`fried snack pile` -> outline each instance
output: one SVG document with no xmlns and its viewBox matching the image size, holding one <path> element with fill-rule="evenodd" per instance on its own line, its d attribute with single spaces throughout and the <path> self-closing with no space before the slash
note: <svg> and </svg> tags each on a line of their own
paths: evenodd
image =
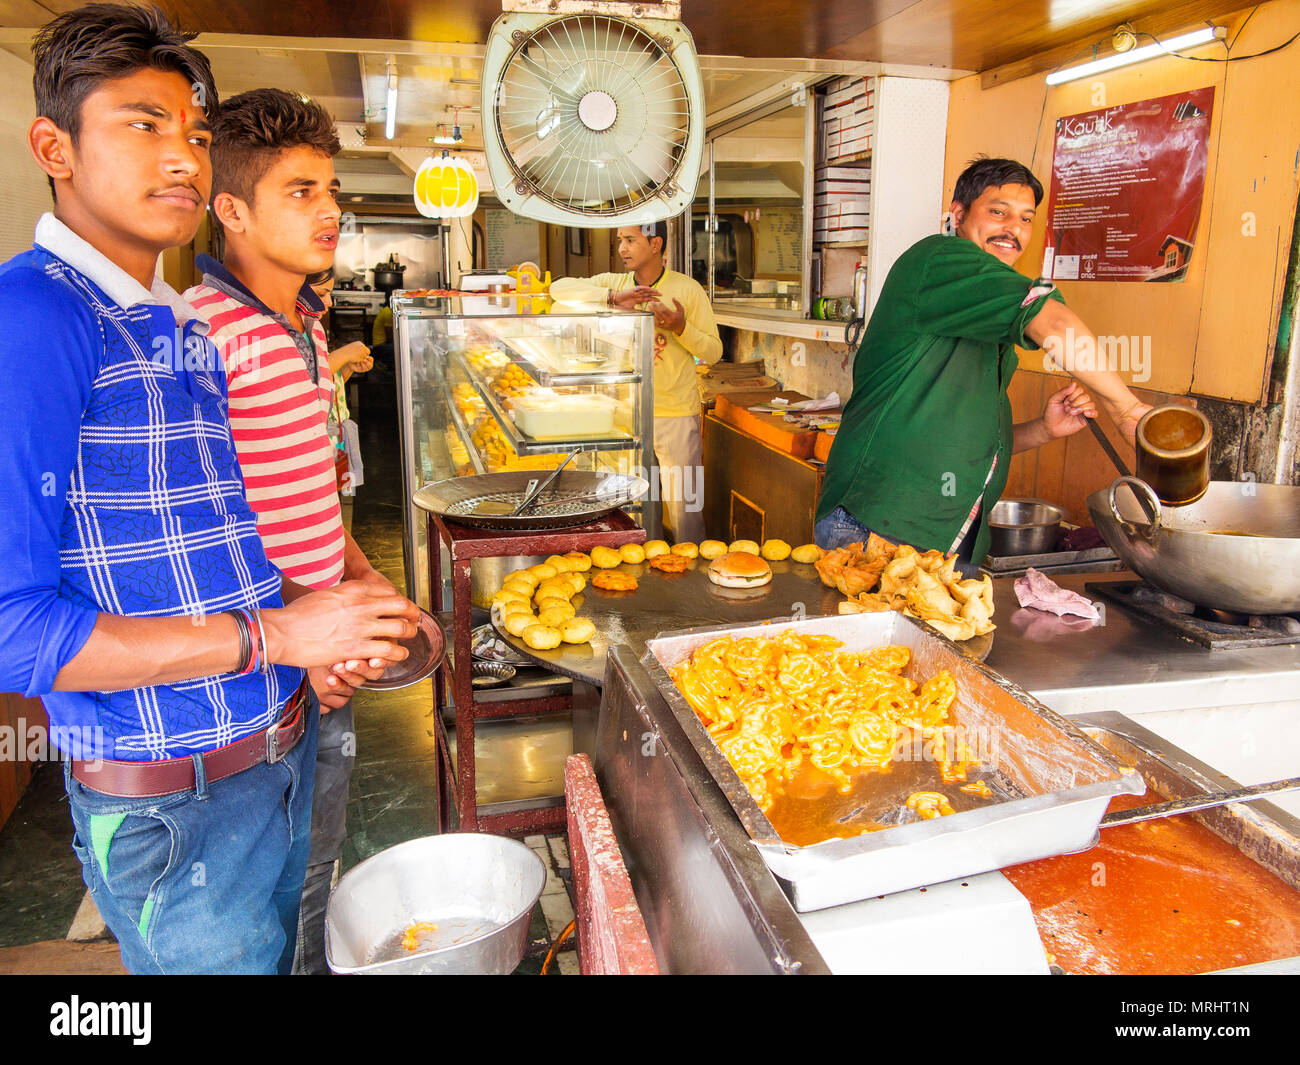
<svg viewBox="0 0 1300 1065">
<path fill-rule="evenodd" d="M 502 586 L 493 599 L 493 605 L 500 608 L 503 627 L 534 650 L 551 650 L 563 643 L 578 644 L 589 642 L 596 631 L 591 619 L 577 617 L 572 600 L 586 587 L 586 579 L 582 574 L 592 566 L 589 557 L 579 552 L 572 552 L 564 556 L 552 555 L 543 563 L 507 574 Z"/>
<path fill-rule="evenodd" d="M 987 575 L 980 579 L 961 579 L 956 572 L 956 558 L 934 550 L 921 553 L 909 545 L 894 545 L 872 534 L 866 545 L 858 543 L 828 552 L 815 565 L 824 584 L 839 589 L 848 599 L 838 606 L 841 614 L 895 610 L 926 621 L 955 642 L 992 632 L 993 584 Z"/>
<path fill-rule="evenodd" d="M 992 617 L 994 608 L 992 580 L 986 575 L 980 579 L 961 579 L 956 572 L 956 556 L 945 557 L 938 551 L 919 552 L 907 545 L 902 545 L 881 572 L 879 590 L 874 594 L 863 592 L 839 605 L 839 613 L 873 612 L 893 609 L 925 621 L 954 641 L 961 641 L 993 631 Z"/>
<path fill-rule="evenodd" d="M 861 542 L 827 552 L 813 563 L 825 585 L 837 588 L 845 597 L 853 598 L 862 593 L 871 591 L 876 585 L 885 567 L 895 557 L 898 547 L 873 533 L 869 537 L 865 547 Z"/>
<path fill-rule="evenodd" d="M 948 715 L 956 696 L 956 684 L 949 671 L 941 671 L 921 685 L 900 675 L 912 656 L 904 646 L 885 646 L 858 653 L 836 651 L 844 644 L 832 636 L 786 633 L 774 638 L 719 638 L 697 649 L 688 660 L 670 670 L 671 677 L 761 808 L 766 812 L 805 761 L 830 775 L 842 793 L 852 790 L 851 769 L 887 769 L 903 741 L 917 730 L 929 744 L 945 781 L 965 780 L 967 768 L 979 762 L 953 737 Z"/>
</svg>

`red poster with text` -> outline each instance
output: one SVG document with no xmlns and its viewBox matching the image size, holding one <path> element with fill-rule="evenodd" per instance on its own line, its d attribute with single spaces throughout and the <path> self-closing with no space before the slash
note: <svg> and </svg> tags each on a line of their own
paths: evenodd
<svg viewBox="0 0 1300 1065">
<path fill-rule="evenodd" d="M 1101 281 L 1179 281 L 1184 278 L 1193 252 L 1204 187 L 1214 87 L 1197 90 L 1057 119 L 1043 276 L 1058 280 Z"/>
</svg>

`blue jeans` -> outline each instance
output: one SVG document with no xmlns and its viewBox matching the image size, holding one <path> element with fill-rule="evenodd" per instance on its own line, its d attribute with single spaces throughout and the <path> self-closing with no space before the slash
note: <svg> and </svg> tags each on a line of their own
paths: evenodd
<svg viewBox="0 0 1300 1065">
<path fill-rule="evenodd" d="M 838 507 L 816 522 L 814 528 L 814 542 L 824 550 L 833 550 L 858 542 L 866 543 L 873 530 L 859 522 L 842 506 Z M 978 578 L 980 574 L 979 567 L 970 562 L 970 555 L 979 526 L 976 521 L 957 550 L 958 557 L 957 570 L 963 578 Z M 880 537 L 894 544 L 900 543 L 895 538 L 876 533 Z"/>
<path fill-rule="evenodd" d="M 814 524 L 814 542 L 824 550 L 835 550 L 860 541 L 865 544 L 872 532 L 869 528 L 861 524 L 842 506 L 838 506 Z M 882 537 L 892 543 L 898 542 L 888 537 Z"/>
<path fill-rule="evenodd" d="M 121 798 L 94 791 L 71 777 L 71 762 L 65 762 L 65 781 L 74 827 L 73 847 L 82 864 L 84 879 L 104 921 L 117 939 L 128 971 L 138 974 L 287 974 L 292 966 L 299 908 L 310 843 L 310 817 L 320 704 L 312 693 L 306 708 L 307 728 L 297 745 L 277 764 L 264 763 L 215 782 L 197 781 L 194 789 L 154 798 Z"/>
</svg>

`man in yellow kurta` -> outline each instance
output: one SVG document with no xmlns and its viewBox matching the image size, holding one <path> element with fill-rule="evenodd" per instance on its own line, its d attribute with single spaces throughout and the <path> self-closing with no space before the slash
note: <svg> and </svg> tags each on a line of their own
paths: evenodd
<svg viewBox="0 0 1300 1065">
<path fill-rule="evenodd" d="M 667 233 L 665 222 L 618 228 L 618 252 L 628 272 L 600 274 L 588 279 L 559 279 L 549 287 L 554 300 L 573 303 L 600 303 L 625 309 L 649 310 L 654 316 L 654 441 L 666 521 L 675 540 L 697 542 L 704 538 L 702 441 L 700 431 L 701 405 L 695 365 L 712 365 L 721 358 L 722 346 L 707 294 L 694 279 L 666 268 L 663 251 Z"/>
</svg>

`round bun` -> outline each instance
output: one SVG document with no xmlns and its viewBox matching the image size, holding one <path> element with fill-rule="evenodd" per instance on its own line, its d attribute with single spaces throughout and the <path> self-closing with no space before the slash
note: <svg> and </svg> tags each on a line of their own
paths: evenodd
<svg viewBox="0 0 1300 1065">
<path fill-rule="evenodd" d="M 571 644 L 580 644 L 589 642 L 595 633 L 595 625 L 589 618 L 576 617 L 563 623 L 560 627 L 561 635 L 563 642 Z"/>
<path fill-rule="evenodd" d="M 581 552 L 574 551 L 566 553 L 563 557 L 571 563 L 573 572 L 587 572 L 592 566 L 592 562 L 590 556 Z"/>
<path fill-rule="evenodd" d="M 770 561 L 782 561 L 791 554 L 791 545 L 781 539 L 769 539 L 762 544 L 760 553 L 763 558 Z"/>
<path fill-rule="evenodd" d="M 516 637 L 522 637 L 524 631 L 528 628 L 539 623 L 537 617 L 530 612 L 506 615 L 504 626 L 507 632 Z"/>
<path fill-rule="evenodd" d="M 715 540 L 703 540 L 699 546 L 699 556 L 711 560 L 727 553 L 727 544 L 721 541 Z"/>
<path fill-rule="evenodd" d="M 559 555 L 553 555 L 546 558 L 543 564 L 552 566 L 559 573 L 565 573 L 570 571 L 574 568 L 574 564 L 571 560 Z"/>
<path fill-rule="evenodd" d="M 634 543 L 620 545 L 618 551 L 622 561 L 631 564 L 639 564 L 645 560 L 646 554 L 643 545 Z"/>
<path fill-rule="evenodd" d="M 561 641 L 561 635 L 557 629 L 540 623 L 536 623 L 525 628 L 520 638 L 524 641 L 527 646 L 536 650 L 546 650 L 556 648 Z"/>
<path fill-rule="evenodd" d="M 651 559 L 669 553 L 669 546 L 667 542 L 663 540 L 649 540 L 644 545 L 645 559 Z"/>
<path fill-rule="evenodd" d="M 740 539 L 732 542 L 728 548 L 728 553 L 737 553 L 741 552 L 759 555 L 760 551 L 759 545 L 755 541 Z"/>
<path fill-rule="evenodd" d="M 812 564 L 820 560 L 823 555 L 823 551 L 815 544 L 807 544 L 794 548 L 791 554 L 794 561 L 801 564 Z"/>
<path fill-rule="evenodd" d="M 623 560 L 618 550 L 602 545 L 598 545 L 591 550 L 591 558 L 594 567 L 602 569 L 612 569 L 622 564 Z"/>
<path fill-rule="evenodd" d="M 756 554 L 745 552 L 730 552 L 715 559 L 709 564 L 708 573 L 710 581 L 722 587 L 739 588 L 749 588 L 760 587 L 770 582 L 772 578 L 772 572 L 766 561 Z"/>
<path fill-rule="evenodd" d="M 699 556 L 699 550 L 696 544 L 692 542 L 681 542 L 673 545 L 671 550 L 673 554 L 679 555 L 689 559 L 693 559 Z"/>
<path fill-rule="evenodd" d="M 554 600 L 548 600 L 540 609 L 538 615 L 538 622 L 543 625 L 558 629 L 564 622 L 575 617 L 576 613 L 571 604 L 566 601 Z"/>
</svg>

